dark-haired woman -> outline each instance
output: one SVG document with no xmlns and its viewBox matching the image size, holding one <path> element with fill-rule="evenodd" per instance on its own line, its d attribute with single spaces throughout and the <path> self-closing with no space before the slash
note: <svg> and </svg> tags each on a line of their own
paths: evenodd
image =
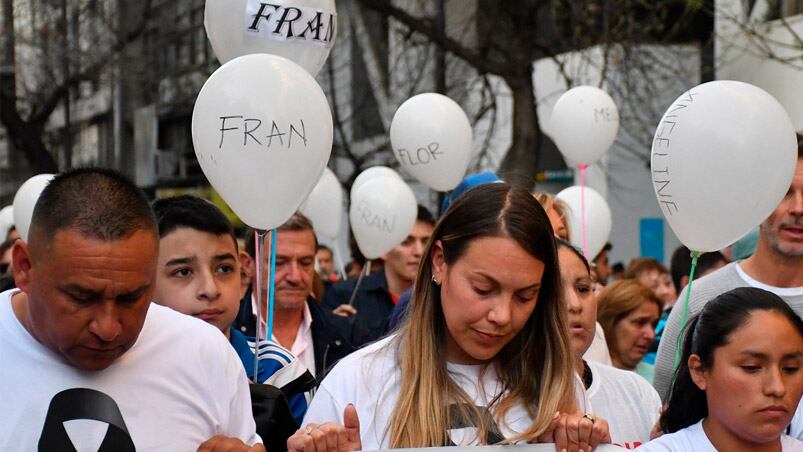
<svg viewBox="0 0 803 452">
<path fill-rule="evenodd" d="M 784 434 L 798 405 L 803 389 L 803 322 L 782 299 L 772 293 L 756 288 L 737 288 L 723 294 L 708 303 L 690 325 L 685 337 L 682 358 L 670 395 L 669 404 L 660 421 L 662 429 L 666 434 L 639 449 L 647 451 L 803 451 L 803 443 Z"/>
<path fill-rule="evenodd" d="M 593 281 L 588 263 L 579 251 L 563 240 L 557 240 L 557 246 L 564 297 L 568 310 L 569 329 L 572 349 L 575 360 L 575 368 L 584 383 L 588 409 L 592 414 L 608 420 L 612 443 L 630 449 L 634 448 L 649 441 L 651 430 L 658 419 L 662 402 L 657 393 L 648 382 L 637 374 L 585 359 L 584 356 L 595 337 L 597 309 L 597 304 L 593 292 Z"/>
</svg>

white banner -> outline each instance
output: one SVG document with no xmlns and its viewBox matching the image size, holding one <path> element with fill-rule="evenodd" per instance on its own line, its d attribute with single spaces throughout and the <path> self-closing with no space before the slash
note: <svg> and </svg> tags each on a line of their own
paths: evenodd
<svg viewBox="0 0 803 452">
<path fill-rule="evenodd" d="M 530 444 L 493 446 L 471 447 L 454 446 L 450 447 L 424 448 L 398 449 L 388 450 L 383 452 L 481 452 L 556 452 L 556 445 L 549 443 L 544 444 Z M 595 450 L 595 452 L 614 452 L 626 449 L 609 444 L 600 444 Z"/>
<path fill-rule="evenodd" d="M 329 48 L 334 43 L 336 28 L 336 14 L 332 11 L 324 11 L 320 9 L 301 6 L 291 6 L 268 1 L 252 0 L 247 0 L 244 20 L 245 34 L 251 36 L 256 35 L 268 39 L 283 41 L 305 41 Z"/>
</svg>

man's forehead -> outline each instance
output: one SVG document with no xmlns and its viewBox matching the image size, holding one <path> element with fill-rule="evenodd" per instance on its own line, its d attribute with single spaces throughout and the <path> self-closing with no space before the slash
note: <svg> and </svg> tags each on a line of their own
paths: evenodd
<svg viewBox="0 0 803 452">
<path fill-rule="evenodd" d="M 286 231 L 279 230 L 277 233 L 277 242 L 276 246 L 277 252 L 277 256 L 314 256 L 316 253 L 316 244 L 314 232 L 310 230 Z M 265 244 L 266 254 L 268 249 L 269 242 L 266 238 Z"/>
</svg>

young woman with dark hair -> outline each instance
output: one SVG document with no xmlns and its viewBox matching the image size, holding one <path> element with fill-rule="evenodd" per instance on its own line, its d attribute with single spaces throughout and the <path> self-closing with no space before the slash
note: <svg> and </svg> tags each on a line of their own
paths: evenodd
<svg viewBox="0 0 803 452">
<path fill-rule="evenodd" d="M 690 324 L 685 336 L 681 365 L 677 370 L 668 405 L 660 420 L 661 428 L 666 434 L 644 446 L 644 451 L 803 451 L 803 443 L 784 434 L 795 412 L 803 390 L 803 322 L 781 298 L 763 289 L 743 287 L 731 290 L 710 301 Z"/>
</svg>

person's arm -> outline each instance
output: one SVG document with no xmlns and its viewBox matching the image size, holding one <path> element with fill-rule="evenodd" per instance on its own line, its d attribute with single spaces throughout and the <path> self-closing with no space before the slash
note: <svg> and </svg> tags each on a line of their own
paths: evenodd
<svg viewBox="0 0 803 452">
<path fill-rule="evenodd" d="M 218 438 L 216 442 L 221 442 L 227 439 L 236 439 L 248 446 L 258 446 L 263 448 L 243 449 L 250 451 L 264 450 L 261 439 L 256 432 L 256 426 L 252 412 L 251 399 L 249 387 L 249 381 L 245 373 L 243 366 L 233 348 L 224 340 L 225 346 L 220 354 L 222 362 L 214 363 L 218 366 L 223 368 L 223 380 L 218 385 L 218 391 L 222 389 L 228 393 L 228 418 L 220 420 L 221 435 L 216 436 L 208 441 Z M 212 447 L 207 450 L 219 450 Z"/>
<path fill-rule="evenodd" d="M 682 291 L 667 320 L 657 352 L 654 369 L 653 386 L 656 390 L 661 398 L 665 403 L 668 399 L 668 393 L 673 379 L 675 355 L 677 348 L 677 342 L 681 332 L 681 325 L 680 325 L 687 286 Z M 690 311 L 687 314 L 687 322 L 689 321 Z M 689 304 L 691 309 L 693 297 Z"/>
</svg>

